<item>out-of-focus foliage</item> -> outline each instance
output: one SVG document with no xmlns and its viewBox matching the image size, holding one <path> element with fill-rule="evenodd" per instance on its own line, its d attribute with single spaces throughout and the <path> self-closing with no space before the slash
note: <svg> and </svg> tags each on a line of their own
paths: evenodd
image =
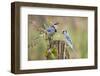
<svg viewBox="0 0 100 76">
<path fill-rule="evenodd" d="M 49 59 L 57 59 L 57 50 L 58 49 L 54 48 L 49 49 L 51 50 L 49 53 L 47 49 L 45 52 L 45 56 Z"/>
<path fill-rule="evenodd" d="M 34 15 L 29 15 L 28 18 L 28 60 L 45 60 L 46 58 L 45 52 L 47 49 L 49 44 L 46 36 L 43 32 L 44 29 L 48 28 L 52 24 L 56 22 L 60 22 L 59 23 L 57 31 L 53 37 L 53 40 L 65 40 L 63 35 L 62 32 L 63 29 L 68 31 L 72 39 L 73 44 L 75 48 L 75 52 L 72 52 L 70 49 L 71 58 L 87 58 L 88 56 L 88 18 L 86 17 L 71 17 L 65 16 L 67 17 L 62 16 L 64 17 L 58 16 L 50 16 Z M 56 57 L 55 52 L 52 53 L 50 57 L 52 57 L 56 59 Z"/>
</svg>

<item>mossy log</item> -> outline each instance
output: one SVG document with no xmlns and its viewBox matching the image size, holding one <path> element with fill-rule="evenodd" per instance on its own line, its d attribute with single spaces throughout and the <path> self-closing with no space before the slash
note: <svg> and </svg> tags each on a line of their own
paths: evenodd
<svg viewBox="0 0 100 76">
<path fill-rule="evenodd" d="M 68 50 L 66 47 L 66 45 L 65 41 L 61 40 L 53 40 L 51 41 L 50 42 L 50 48 L 56 48 L 57 50 L 57 59 L 69 59 L 70 57 Z"/>
</svg>

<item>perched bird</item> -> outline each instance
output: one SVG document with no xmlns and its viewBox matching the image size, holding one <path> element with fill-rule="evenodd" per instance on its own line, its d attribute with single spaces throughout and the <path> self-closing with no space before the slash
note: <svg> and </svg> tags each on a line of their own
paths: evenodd
<svg viewBox="0 0 100 76">
<path fill-rule="evenodd" d="M 54 24 L 50 26 L 44 30 L 45 32 L 46 39 L 50 40 L 48 41 L 50 42 L 51 41 L 53 36 L 57 31 L 57 25 L 60 23 L 54 23 Z"/>
<path fill-rule="evenodd" d="M 73 45 L 70 35 L 69 35 L 67 30 L 65 30 L 62 32 L 64 35 L 64 37 L 66 42 L 69 47 L 73 50 Z"/>
<path fill-rule="evenodd" d="M 60 23 L 56 23 L 50 26 L 46 29 L 48 35 L 53 35 L 56 31 L 57 33 L 57 25 Z"/>
</svg>

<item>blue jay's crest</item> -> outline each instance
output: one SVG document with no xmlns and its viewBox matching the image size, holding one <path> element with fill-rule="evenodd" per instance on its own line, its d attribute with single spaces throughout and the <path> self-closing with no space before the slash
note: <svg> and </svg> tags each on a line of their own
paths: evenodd
<svg viewBox="0 0 100 76">
<path fill-rule="evenodd" d="M 65 40 L 69 47 L 70 46 L 72 50 L 73 48 L 73 46 L 71 38 L 68 33 L 67 31 L 63 31 L 64 36 Z"/>
<path fill-rule="evenodd" d="M 60 23 L 54 23 L 54 25 L 58 25 Z"/>
<path fill-rule="evenodd" d="M 55 23 L 51 26 L 54 27 L 57 31 L 57 25 L 60 23 Z"/>
<path fill-rule="evenodd" d="M 64 34 L 64 32 L 68 33 L 67 32 L 67 30 L 65 31 L 63 29 L 62 33 Z"/>
</svg>

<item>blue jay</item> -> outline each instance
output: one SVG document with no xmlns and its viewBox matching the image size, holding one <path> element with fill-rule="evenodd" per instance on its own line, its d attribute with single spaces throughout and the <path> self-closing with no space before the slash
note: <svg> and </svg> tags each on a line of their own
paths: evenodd
<svg viewBox="0 0 100 76">
<path fill-rule="evenodd" d="M 51 40 L 52 36 L 57 32 L 57 25 L 60 23 L 56 23 L 50 26 L 45 30 L 49 40 Z"/>
<path fill-rule="evenodd" d="M 60 23 L 56 23 L 52 25 L 47 28 L 47 34 L 49 35 L 53 35 L 56 31 L 57 33 L 57 25 Z"/>
<path fill-rule="evenodd" d="M 67 31 L 63 31 L 64 37 L 66 42 L 69 47 L 73 50 L 73 46 L 71 38 L 68 33 Z"/>
</svg>

